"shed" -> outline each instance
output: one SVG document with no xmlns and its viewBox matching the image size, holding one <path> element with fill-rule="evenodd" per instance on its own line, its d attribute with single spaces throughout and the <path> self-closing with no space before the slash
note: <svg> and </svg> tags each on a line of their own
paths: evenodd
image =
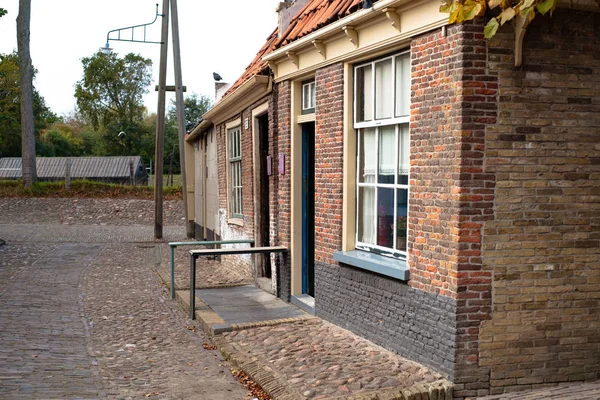
<svg viewBox="0 0 600 400">
<path fill-rule="evenodd" d="M 83 179 L 115 183 L 127 184 L 131 183 L 132 171 L 135 184 L 147 184 L 148 176 L 141 157 L 137 156 L 111 156 L 107 157 L 36 157 L 37 179 L 43 181 L 61 180 L 65 178 L 66 164 L 71 159 L 70 179 Z M 22 161 L 20 157 L 0 158 L 0 179 L 22 179 Z"/>
</svg>

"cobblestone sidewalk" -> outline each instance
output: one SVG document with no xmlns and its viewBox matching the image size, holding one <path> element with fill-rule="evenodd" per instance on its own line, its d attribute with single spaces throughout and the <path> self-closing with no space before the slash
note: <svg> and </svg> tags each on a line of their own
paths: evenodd
<svg viewBox="0 0 600 400">
<path fill-rule="evenodd" d="M 254 328 L 226 333 L 216 339 L 223 352 L 272 393 L 282 392 L 281 399 L 402 399 L 417 394 L 431 394 L 430 398 L 451 399 L 451 384 L 440 375 L 421 365 L 402 358 L 380 347 L 341 328 L 317 318 L 313 318 L 286 324 Z"/>
<path fill-rule="evenodd" d="M 84 309 L 92 340 L 94 356 L 98 361 L 102 382 L 110 398 L 140 398 L 151 393 L 169 398 L 194 399 L 243 399 L 247 392 L 232 377 L 217 352 L 202 349 L 202 336 L 185 328 L 193 325 L 185 318 L 174 302 L 166 300 L 166 290 L 161 290 L 147 262 L 149 249 L 147 245 L 109 244 L 88 270 L 83 283 Z"/>
</svg>

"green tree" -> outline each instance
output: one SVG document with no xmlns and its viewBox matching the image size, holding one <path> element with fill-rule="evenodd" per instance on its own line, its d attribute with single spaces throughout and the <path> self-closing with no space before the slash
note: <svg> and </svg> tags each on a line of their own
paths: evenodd
<svg viewBox="0 0 600 400">
<path fill-rule="evenodd" d="M 165 132 L 164 147 L 165 151 L 164 164 L 167 173 L 172 161 L 173 169 L 174 173 L 180 173 L 181 169 L 180 166 L 179 149 L 178 128 L 176 104 L 174 98 L 170 103 L 167 115 L 167 119 L 165 127 Z M 207 96 L 193 93 L 184 99 L 184 106 L 185 124 L 186 132 L 190 132 L 200 121 L 202 116 L 212 107 L 212 100 Z"/>
<path fill-rule="evenodd" d="M 22 141 L 20 113 L 20 100 L 21 92 L 17 54 L 13 52 L 10 54 L 0 54 L 0 156 L 9 157 L 19 157 L 22 153 Z M 37 154 L 44 155 L 43 149 L 37 149 L 37 145 L 39 141 L 41 132 L 51 124 L 57 121 L 58 117 L 48 108 L 43 97 L 33 87 L 33 104 L 34 124 Z"/>
<path fill-rule="evenodd" d="M 190 132 L 199 122 L 204 114 L 209 111 L 213 104 L 212 99 L 204 95 L 198 95 L 194 93 L 184 99 L 185 126 L 187 132 Z M 168 116 L 169 122 L 174 123 L 177 127 L 177 120 L 176 103 L 174 99 L 171 102 L 168 112 Z"/>
<path fill-rule="evenodd" d="M 148 93 L 148 87 L 151 82 L 151 71 L 152 61 L 135 54 L 130 53 L 121 58 L 114 53 L 108 55 L 100 52 L 82 59 L 84 72 L 82 80 L 78 81 L 75 86 L 75 94 L 78 110 L 84 120 L 97 130 L 102 126 L 105 130 L 103 137 L 105 148 L 110 155 L 130 155 L 139 152 L 145 135 L 151 134 L 144 127 L 142 123 L 146 113 L 143 103 L 143 95 Z"/>
</svg>

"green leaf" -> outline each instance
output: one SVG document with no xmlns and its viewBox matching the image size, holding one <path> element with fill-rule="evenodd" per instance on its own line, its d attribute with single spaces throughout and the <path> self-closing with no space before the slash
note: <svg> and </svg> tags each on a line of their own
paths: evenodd
<svg viewBox="0 0 600 400">
<path fill-rule="evenodd" d="M 7 10 L 2 8 L 0 8 L 0 17 L 1 17 L 7 14 Z"/>
<path fill-rule="evenodd" d="M 513 18 L 516 14 L 516 13 L 514 9 L 515 8 L 509 7 L 502 11 L 498 17 L 500 20 L 500 24 L 502 25 Z"/>
<path fill-rule="evenodd" d="M 483 8 L 482 4 L 476 1 L 470 0 L 466 0 L 464 4 L 463 11 L 463 16 L 465 20 L 472 20 L 478 16 L 479 16 L 483 9 Z"/>
<path fill-rule="evenodd" d="M 536 0 L 524 0 L 522 4 L 519 7 L 520 10 L 523 10 L 527 8 L 532 7 L 535 1 Z"/>
<path fill-rule="evenodd" d="M 499 24 L 496 18 L 492 18 L 487 24 L 484 29 L 484 34 L 485 38 L 489 39 L 493 37 L 496 33 L 499 27 Z"/>
<path fill-rule="evenodd" d="M 453 8 L 450 15 L 449 19 L 449 23 L 453 23 L 457 22 L 458 23 L 462 22 L 462 4 L 458 3 L 453 3 Z"/>
<path fill-rule="evenodd" d="M 441 5 L 439 11 L 442 13 L 450 13 L 453 7 L 453 2 L 451 1 Z"/>
<path fill-rule="evenodd" d="M 557 0 L 546 0 L 536 5 L 536 8 L 540 14 L 544 15 L 550 11 L 551 12 L 554 10 L 557 4 Z"/>
<path fill-rule="evenodd" d="M 492 9 L 502 4 L 502 0 L 489 0 L 488 3 L 489 8 Z"/>
</svg>

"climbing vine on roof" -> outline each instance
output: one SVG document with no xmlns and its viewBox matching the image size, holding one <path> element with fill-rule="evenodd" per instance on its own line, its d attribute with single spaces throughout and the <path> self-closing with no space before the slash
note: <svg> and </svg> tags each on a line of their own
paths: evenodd
<svg viewBox="0 0 600 400">
<path fill-rule="evenodd" d="M 459 23 L 471 20 L 484 15 L 495 15 L 490 18 L 484 29 L 484 36 L 489 39 L 494 36 L 499 28 L 507 22 L 519 18 L 525 19 L 527 23 L 534 19 L 537 14 L 545 15 L 549 12 L 551 16 L 560 0 L 446 0 L 440 8 L 440 12 L 449 14 L 449 23 Z M 490 13 L 486 13 L 489 9 Z"/>
</svg>

